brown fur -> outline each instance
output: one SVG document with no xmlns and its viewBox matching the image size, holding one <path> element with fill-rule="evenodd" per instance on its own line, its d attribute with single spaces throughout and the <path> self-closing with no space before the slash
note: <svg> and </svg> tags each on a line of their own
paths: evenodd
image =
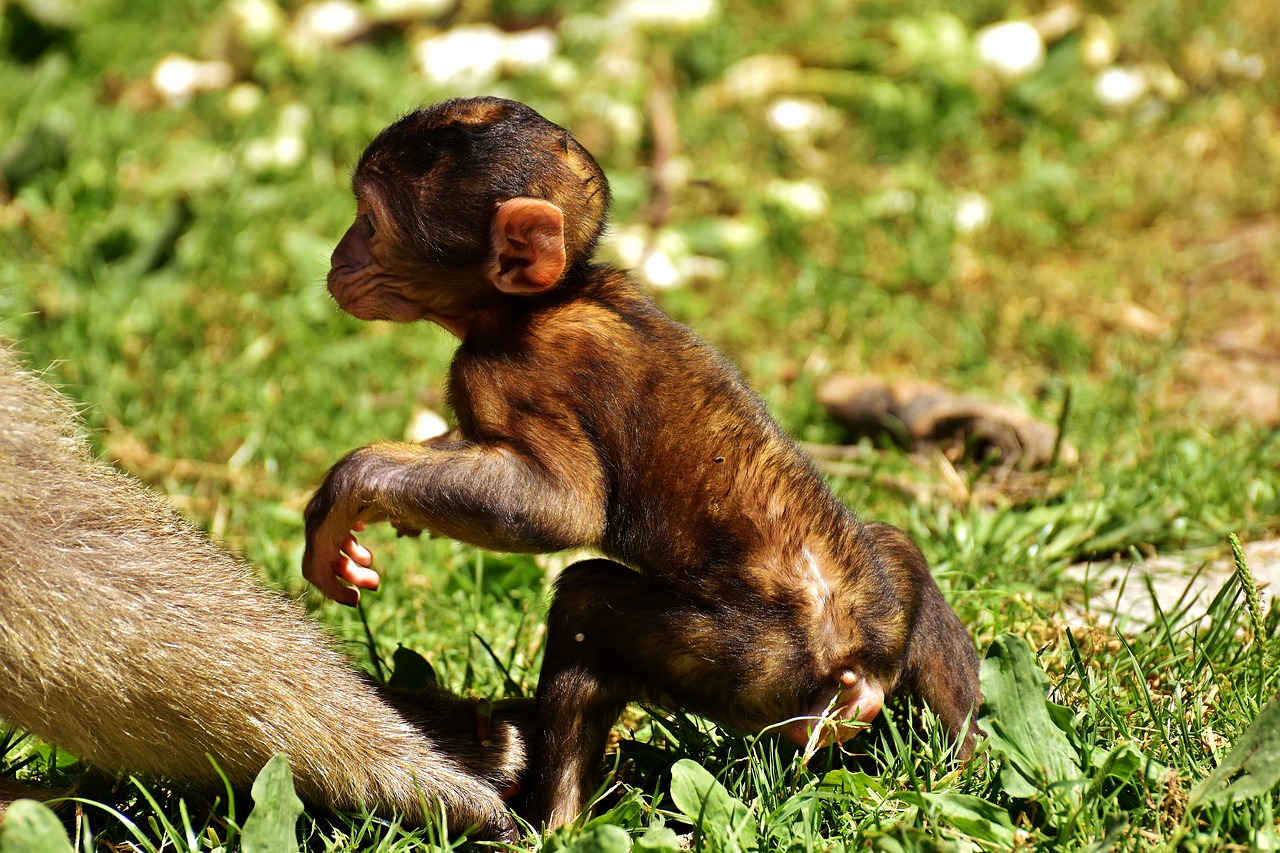
<svg viewBox="0 0 1280 853">
<path fill-rule="evenodd" d="M 296 605 L 262 588 L 247 569 L 135 481 L 94 460 L 67 404 L 43 383 L 19 369 L 11 353 L 0 346 L 0 574 L 6 584 L 0 610 L 0 716 L 112 773 L 135 772 L 217 790 L 222 784 L 205 754 L 212 754 L 233 784 L 246 789 L 273 753 L 288 754 L 300 796 L 313 804 L 338 809 L 368 809 L 416 822 L 443 803 L 452 829 L 510 837 L 515 827 L 497 791 L 513 785 L 525 762 L 521 708 L 500 712 L 494 720 L 493 747 L 482 747 L 476 735 L 476 704 L 439 690 L 388 699 L 357 675 L 324 634 Z"/>
<path fill-rule="evenodd" d="M 522 105 L 486 99 L 448 103 L 412 114 L 384 131 L 366 150 L 354 179 L 360 210 L 372 209 L 389 230 L 366 241 L 355 224 L 334 256 L 329 289 L 348 311 L 357 300 L 363 317 L 433 319 L 462 338 L 448 380 L 459 438 L 428 447 L 389 442 L 359 449 L 333 467 L 308 508 L 305 574 L 334 597 L 352 604 L 361 588 L 377 587 L 370 555 L 349 533 L 380 519 L 498 549 L 536 551 L 590 546 L 610 558 L 572 566 L 557 580 L 538 695 L 541 726 L 531 795 L 533 817 L 554 826 L 575 818 L 593 786 L 590 771 L 624 702 L 634 699 L 684 707 L 753 732 L 836 705 L 844 720 L 869 719 L 886 693 L 905 688 L 928 701 L 967 752 L 978 694 L 976 654 L 909 537 L 886 525 L 864 525 L 838 500 L 730 365 L 665 313 L 620 270 L 572 259 L 556 282 L 539 290 L 534 274 L 519 292 L 489 272 L 563 215 L 566 244 L 600 232 L 605 218 L 581 203 L 607 197 L 604 175 L 576 145 L 555 145 L 565 132 Z M 515 235 L 514 248 L 489 239 L 491 220 Z M 545 260 L 528 251 L 518 259 L 534 268 Z M 417 312 L 400 310 L 406 293 L 416 298 Z M 470 247 L 454 257 L 440 252 L 451 244 Z M 549 150 L 570 166 L 545 161 Z M 804 741 L 808 727 L 787 732 Z"/>
</svg>

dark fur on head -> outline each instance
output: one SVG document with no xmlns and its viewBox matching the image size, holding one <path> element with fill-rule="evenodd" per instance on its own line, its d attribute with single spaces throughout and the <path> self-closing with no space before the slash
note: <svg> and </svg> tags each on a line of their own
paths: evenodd
<svg viewBox="0 0 1280 853">
<path fill-rule="evenodd" d="M 404 236 L 425 257 L 445 267 L 480 265 L 490 253 L 490 223 L 495 205 L 511 198 L 525 197 L 549 200 L 565 212 L 567 271 L 588 262 L 606 224 L 610 202 L 610 191 L 605 176 L 593 157 L 564 129 L 547 120 L 524 104 L 499 98 L 454 99 L 411 112 L 382 131 L 365 150 L 353 175 L 357 190 L 372 188 L 402 224 L 413 224 Z M 446 204 L 451 212 L 446 229 L 437 213 Z M 473 151 L 484 151 L 483 162 L 477 164 Z"/>
</svg>

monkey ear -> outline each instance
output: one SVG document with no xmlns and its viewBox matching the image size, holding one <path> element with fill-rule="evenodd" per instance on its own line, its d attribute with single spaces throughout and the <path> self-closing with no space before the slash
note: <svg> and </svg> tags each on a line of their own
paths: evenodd
<svg viewBox="0 0 1280 853">
<path fill-rule="evenodd" d="M 488 280 L 501 291 L 513 294 L 530 294 L 544 291 L 555 285 L 564 273 L 566 262 L 563 212 L 554 203 L 540 199 L 520 197 L 503 202 L 496 208 L 492 223 L 492 243 L 493 257 L 487 270 Z"/>
</svg>

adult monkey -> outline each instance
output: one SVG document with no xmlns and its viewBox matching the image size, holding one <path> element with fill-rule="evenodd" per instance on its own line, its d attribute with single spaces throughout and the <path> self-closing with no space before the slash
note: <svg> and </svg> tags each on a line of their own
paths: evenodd
<svg viewBox="0 0 1280 853">
<path fill-rule="evenodd" d="M 370 552 L 350 533 L 384 519 L 405 533 L 424 529 L 496 550 L 539 551 L 591 546 L 610 558 L 576 563 L 557 579 L 538 694 L 539 731 L 530 786 L 531 818 L 553 828 L 577 817 L 594 785 L 591 775 L 610 727 L 628 699 L 680 706 L 741 729 L 758 731 L 780 723 L 796 742 L 843 740 L 877 713 L 886 694 L 903 689 L 927 700 L 965 753 L 972 747 L 978 664 L 971 642 L 943 598 L 918 548 L 895 527 L 861 523 L 835 497 L 730 365 L 664 313 L 622 272 L 589 259 L 606 220 L 609 193 L 596 161 L 565 131 L 518 102 L 481 98 L 451 101 L 404 116 L 369 144 L 354 173 L 357 218 L 334 250 L 328 288 L 341 307 L 360 319 L 436 322 L 460 338 L 447 389 L 459 427 L 452 437 L 425 445 L 389 442 L 358 449 L 333 466 L 306 510 L 305 576 L 331 597 L 349 604 L 379 583 Z"/>
<path fill-rule="evenodd" d="M 0 576 L 5 579 L 0 608 L 0 716 L 106 770 L 163 777 L 217 791 L 223 783 L 205 754 L 212 754 L 233 785 L 247 789 L 267 759 L 280 751 L 289 755 L 299 795 L 314 805 L 338 809 L 366 809 L 418 823 L 444 807 L 451 830 L 513 840 L 518 833 L 499 792 L 514 786 L 525 764 L 524 730 L 533 724 L 529 705 L 498 705 L 489 722 L 478 716 L 477 703 L 439 690 L 387 693 L 359 678 L 322 630 L 295 605 L 254 582 L 246 566 L 216 545 L 136 481 L 93 459 L 69 405 L 46 385 L 19 368 L 13 354 L 0 344 Z M 7 783 L 0 787 L 0 812 L 16 797 L 49 795 Z"/>
</svg>

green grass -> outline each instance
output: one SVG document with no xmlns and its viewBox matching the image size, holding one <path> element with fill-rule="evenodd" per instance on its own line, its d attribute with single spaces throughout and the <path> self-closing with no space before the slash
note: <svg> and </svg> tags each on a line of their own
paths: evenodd
<svg viewBox="0 0 1280 853">
<path fill-rule="evenodd" d="M 617 754 L 619 780 L 584 838 L 568 830 L 534 845 L 619 847 L 622 827 L 640 849 L 666 849 L 672 839 L 655 825 L 689 833 L 690 758 L 725 785 L 693 840 L 709 849 L 1051 849 L 1192 850 L 1277 845 L 1274 791 L 1229 806 L 1187 799 L 1276 692 L 1274 610 L 1258 637 L 1235 580 L 1206 613 L 1173 613 L 1147 631 L 1067 626 L 1063 604 L 1081 594 L 1062 569 L 1085 558 L 1225 545 L 1280 533 L 1280 443 L 1273 423 L 1214 396 L 1232 386 L 1211 368 L 1251 358 L 1274 372 L 1280 347 L 1280 13 L 1271 1 L 1106 4 L 1092 9 L 1116 36 L 1121 64 L 1168 69 L 1186 84 L 1180 95 L 1111 111 L 1096 101 L 1078 30 L 1051 44 L 1042 70 L 1004 87 L 937 38 L 1043 8 L 994 2 L 933 3 L 727 3 L 714 22 L 688 30 L 628 28 L 539 0 L 464 3 L 439 19 L 383 28 L 359 44 L 301 52 L 284 36 L 237 35 L 231 3 L 94 0 L 61 24 L 41 18 L 54 4 L 10 0 L 0 13 L 0 331 L 82 407 L 103 455 L 143 478 L 259 567 L 269 584 L 300 593 L 301 507 L 327 467 L 350 448 L 402 433 L 419 405 L 438 405 L 452 340 L 441 329 L 362 324 L 339 313 L 322 288 L 328 253 L 352 214 L 346 173 L 370 136 L 410 106 L 473 90 L 428 82 L 415 68 L 411 43 L 434 27 L 489 18 L 513 30 L 540 23 L 558 29 L 562 69 L 510 74 L 480 89 L 523 99 L 574 131 L 603 163 L 615 186 L 617 231 L 656 221 L 672 257 L 715 259 L 659 302 L 731 356 L 794 436 L 820 442 L 842 437 L 812 397 L 815 384 L 836 369 L 916 376 L 1014 401 L 1052 422 L 1072 398 L 1066 434 L 1082 461 L 1021 499 L 952 502 L 941 489 L 916 502 L 885 480 L 930 485 L 940 473 L 896 451 L 869 452 L 858 473 L 832 482 L 863 515 L 905 526 L 918 539 L 981 651 L 1006 632 L 1028 638 L 1052 684 L 1050 717 L 1077 775 L 1045 790 L 1022 791 L 994 751 L 956 769 L 900 717 L 860 743 L 871 758 L 802 764 L 770 739 L 744 738 L 675 713 L 633 714 Z M 401 642 L 426 654 L 449 686 L 494 695 L 534 689 L 546 592 L 545 562 L 371 531 L 386 583 L 363 607 L 383 659 Z M 128 785 L 106 795 L 156 848 L 213 850 L 228 839 L 215 808 L 149 783 L 154 803 Z M 162 105 L 146 80 L 170 51 L 230 60 L 261 101 L 246 109 L 243 90 L 203 92 L 182 108 Z M 318 822 L 304 816 L 302 834 L 315 849 L 409 849 L 417 836 L 360 819 Z M 795 58 L 800 72 L 735 96 L 726 82 L 743 59 L 765 53 Z M 770 107 L 780 95 L 824 104 L 827 120 L 807 137 L 770 129 Z M 674 160 L 659 164 L 670 202 L 654 203 L 655 100 L 672 104 L 678 130 Z M 298 162 L 254 166 L 258 150 L 300 112 Z M 775 181 L 819 185 L 830 206 L 815 216 L 789 206 Z M 988 227 L 958 234 L 953 208 L 974 191 L 991 203 Z M 329 604 L 316 611 L 367 662 L 357 615 Z M 123 819 L 88 807 L 88 831 L 102 842 L 136 839 Z M 45 768 L 50 752 L 24 744 L 5 750 L 5 767 Z M 1265 62 L 1261 78 L 1233 71 L 1226 50 Z"/>
</svg>

